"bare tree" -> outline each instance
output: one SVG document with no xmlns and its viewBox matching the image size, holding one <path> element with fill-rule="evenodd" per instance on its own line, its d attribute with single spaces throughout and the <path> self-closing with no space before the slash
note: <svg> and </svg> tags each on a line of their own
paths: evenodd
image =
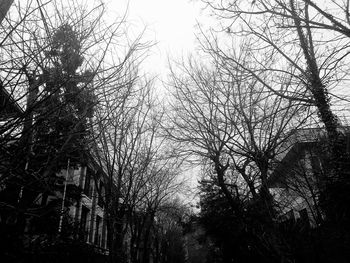
<svg viewBox="0 0 350 263">
<path fill-rule="evenodd" d="M 173 126 L 170 134 L 178 142 L 192 144 L 197 147 L 185 148 L 195 154 L 210 159 L 223 167 L 237 169 L 245 174 L 239 165 L 248 166 L 252 161 L 261 173 L 260 178 L 262 185 L 267 185 L 268 172 L 271 167 L 271 162 L 279 152 L 284 141 L 293 133 L 293 129 L 305 125 L 310 114 L 303 111 L 306 109 L 302 103 L 296 104 L 275 95 L 262 85 L 254 78 L 237 69 L 235 65 L 213 61 L 217 66 L 214 70 L 206 69 L 203 65 L 199 66 L 190 61 L 189 67 L 182 65 L 181 70 L 183 77 L 173 71 L 171 84 L 174 89 L 174 95 L 176 102 L 174 106 Z M 256 186 L 246 177 L 247 182 L 252 194 L 256 194 Z M 239 58 L 242 63 L 249 63 L 244 59 L 243 55 Z M 260 74 L 260 78 L 266 79 L 268 75 Z"/>
<path fill-rule="evenodd" d="M 341 154 L 335 145 L 339 135 L 338 127 L 341 123 L 331 107 L 331 96 L 334 100 L 339 98 L 335 93 L 339 90 L 343 90 L 343 86 L 348 82 L 345 73 L 347 71 L 348 51 L 349 46 L 347 13 L 348 7 L 346 3 L 341 1 L 326 1 L 322 4 L 307 0 L 295 1 L 267 1 L 261 0 L 246 4 L 240 1 L 223 1 L 219 3 L 212 1 L 205 1 L 228 25 L 227 32 L 235 36 L 244 37 L 248 36 L 253 38 L 256 64 L 248 66 L 237 64 L 237 66 L 253 75 L 262 70 L 271 72 L 271 76 L 282 76 L 287 79 L 291 85 L 289 91 L 293 93 L 287 97 L 293 100 L 300 100 L 309 103 L 317 108 L 320 119 L 324 124 L 330 138 L 330 150 L 336 156 Z M 263 84 L 279 95 L 279 89 L 261 79 L 257 79 Z M 264 63 L 267 57 L 281 62 L 274 65 Z M 224 52 L 219 55 L 224 59 L 233 60 Z M 339 161 L 335 161 L 335 166 L 340 166 Z M 341 167 L 334 167 L 336 171 Z M 345 100 L 344 95 L 340 96 Z"/>
<path fill-rule="evenodd" d="M 1 211 L 9 211 L 20 218 L 18 225 L 23 223 L 25 218 L 29 217 L 40 221 L 44 215 L 43 211 L 48 207 L 48 195 L 57 195 L 58 199 L 62 198 L 61 192 L 57 190 L 57 183 L 63 179 L 58 177 L 58 172 L 68 166 L 73 167 L 86 161 L 89 142 L 96 139 L 89 129 L 90 125 L 100 125 L 93 119 L 95 108 L 100 124 L 108 114 L 99 119 L 100 107 L 111 102 L 110 92 L 121 84 L 125 87 L 133 83 L 133 79 L 122 82 L 123 74 L 132 68 L 149 45 L 140 42 L 142 33 L 133 40 L 125 34 L 125 17 L 118 18 L 113 22 L 107 22 L 104 17 L 105 7 L 103 3 L 86 1 L 83 5 L 78 1 L 50 1 L 43 3 L 39 1 L 16 2 L 1 26 L 11 29 L 1 41 L 1 90 L 6 91 L 5 104 L 14 105 L 20 108 L 14 117 L 1 119 L 0 140 L 1 153 L 0 157 Z M 52 236 L 57 236 L 57 227 L 51 227 Z M 63 207 L 61 212 L 56 209 L 58 219 L 63 211 Z M 122 114 L 119 118 L 130 118 Z M 6 199 L 11 193 L 11 200 Z"/>
<path fill-rule="evenodd" d="M 251 76 L 243 71 L 234 63 L 222 62 L 213 51 L 212 68 L 206 67 L 202 64 L 198 65 L 191 59 L 187 65 L 182 64 L 172 70 L 171 81 L 170 85 L 173 91 L 174 101 L 172 105 L 171 125 L 168 129 L 168 133 L 171 138 L 182 146 L 184 151 L 212 164 L 214 175 L 219 185 L 238 217 L 243 219 L 240 203 L 249 200 L 260 200 L 265 219 L 273 221 L 275 217 L 274 208 L 274 201 L 268 187 L 268 181 L 274 159 L 282 150 L 282 145 L 294 131 L 294 129 L 306 125 L 308 119 L 312 113 L 303 103 L 296 103 L 277 95 L 259 82 L 255 76 Z M 235 60 L 239 60 L 242 65 L 252 63 L 250 55 L 245 49 L 240 53 L 235 54 Z M 278 250 L 281 244 L 275 244 L 274 249 L 278 256 L 283 256 L 282 252 Z M 258 77 L 262 79 L 268 79 L 267 73 L 259 72 Z M 276 233 L 272 233 L 271 240 L 261 240 L 266 244 L 276 237 Z"/>
<path fill-rule="evenodd" d="M 126 234 L 130 232 L 130 250 L 133 256 L 132 260 L 137 260 L 137 251 L 140 247 L 140 242 L 149 247 L 150 233 L 158 207 L 171 196 L 169 195 L 179 189 L 181 184 L 177 179 L 176 168 L 178 168 L 177 160 L 168 158 L 166 151 L 166 142 L 164 138 L 159 137 L 159 130 L 163 115 L 156 103 L 153 93 L 153 81 L 145 80 L 138 76 L 137 65 L 131 64 L 129 68 L 120 74 L 119 84 L 112 87 L 108 87 L 100 94 L 104 97 L 96 109 L 96 115 L 91 123 L 94 137 L 91 146 L 91 151 L 106 175 L 105 190 L 105 203 L 107 218 L 108 237 L 110 246 L 110 260 L 125 259 L 125 252 L 127 248 L 124 244 Z M 144 249 L 144 262 L 148 261 L 149 251 Z"/>
<path fill-rule="evenodd" d="M 214 47 L 218 56 L 225 62 L 233 63 L 243 71 L 254 77 L 263 85 L 271 91 L 276 94 L 294 101 L 302 101 L 317 109 L 318 116 L 328 135 L 328 142 L 325 146 L 330 158 L 328 162 L 329 172 L 322 177 L 323 181 L 320 200 L 327 219 L 338 223 L 347 221 L 349 217 L 348 209 L 341 204 L 348 203 L 347 187 L 349 179 L 349 154 L 344 147 L 346 136 L 341 128 L 342 124 L 336 112 L 348 103 L 346 87 L 348 83 L 347 75 L 349 56 L 349 4 L 345 1 L 329 1 L 319 2 L 307 0 L 269 1 L 260 1 L 253 1 L 249 4 L 242 1 L 203 1 L 213 9 L 224 26 L 223 28 L 227 35 L 240 39 L 252 38 L 252 53 L 255 63 L 248 65 L 244 65 L 228 53 L 227 49 Z M 262 71 L 269 72 L 268 81 L 260 78 L 257 73 Z M 280 91 L 286 88 L 279 84 L 281 80 L 288 85 L 287 93 Z M 269 64 L 265 61 L 277 61 L 278 63 Z"/>
<path fill-rule="evenodd" d="M 153 242 L 152 251 L 153 259 L 155 263 L 186 261 L 189 251 L 186 252 L 186 241 L 184 241 L 184 233 L 186 225 L 189 221 L 192 214 L 191 210 L 186 202 L 177 198 L 173 198 L 163 203 L 156 215 L 157 220 L 156 220 L 153 232 Z"/>
<path fill-rule="evenodd" d="M 103 17 L 105 10 L 103 3 L 82 5 L 78 2 L 69 2 L 69 8 L 62 2 L 57 1 L 44 3 L 31 1 L 24 5 L 14 4 L 14 14 L 10 14 L 12 18 L 10 24 L 16 24 L 16 28 L 9 34 L 1 47 L 3 56 L 1 65 L 2 71 L 2 88 L 8 95 L 5 104 L 16 105 L 25 109 L 18 112 L 14 118 L 4 119 L 1 128 L 1 138 L 0 145 L 5 151 L 11 141 L 19 141 L 21 151 L 16 154 L 23 154 L 19 158 L 28 162 L 28 157 L 32 155 L 35 138 L 45 122 L 53 117 L 58 118 L 66 118 L 68 110 L 72 105 L 74 99 L 80 114 L 70 111 L 71 115 L 76 120 L 66 137 L 59 135 L 61 142 L 55 154 L 49 156 L 46 172 L 50 173 L 53 169 L 55 164 L 68 148 L 74 137 L 86 135 L 87 129 L 80 129 L 93 112 L 94 107 L 100 99 L 99 89 L 105 85 L 113 85 L 118 77 L 118 73 L 129 59 L 131 54 L 142 45 L 139 41 L 140 37 L 136 38 L 135 42 L 123 51 L 116 51 L 115 41 L 121 38 L 125 16 L 112 23 L 106 23 Z M 64 28 L 71 30 L 63 34 Z M 114 54 L 113 60 L 108 56 Z M 72 65 L 76 65 L 73 73 Z M 54 99 L 57 103 L 53 104 Z"/>
<path fill-rule="evenodd" d="M 155 233 L 157 226 L 158 215 L 165 207 L 169 203 L 180 193 L 183 191 L 183 184 L 179 179 L 178 174 L 180 170 L 178 163 L 167 162 L 160 165 L 158 160 L 152 165 L 147 177 L 148 179 L 146 183 L 140 192 L 137 204 L 133 206 L 132 213 L 130 217 L 130 230 L 131 236 L 130 247 L 130 251 L 132 262 L 149 262 L 152 252 L 156 247 Z"/>
</svg>

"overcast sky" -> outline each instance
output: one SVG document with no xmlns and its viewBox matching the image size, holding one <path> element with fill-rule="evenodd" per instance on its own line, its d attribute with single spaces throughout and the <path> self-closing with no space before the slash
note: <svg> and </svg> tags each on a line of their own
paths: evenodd
<svg viewBox="0 0 350 263">
<path fill-rule="evenodd" d="M 167 71 L 168 54 L 173 59 L 177 59 L 190 53 L 194 52 L 197 45 L 196 40 L 197 24 L 199 23 L 208 26 L 215 21 L 208 16 L 199 0 L 160 0 L 108 0 L 107 3 L 111 8 L 110 12 L 115 12 L 120 15 L 124 13 L 128 5 L 127 23 L 132 25 L 135 30 L 141 30 L 146 27 L 146 32 L 144 36 L 144 41 L 154 41 L 156 45 L 152 47 L 148 57 L 141 66 L 144 71 L 153 75 L 157 74 L 160 80 L 165 80 Z M 197 177 L 193 176 L 187 177 L 191 174 L 198 173 L 198 169 L 191 169 L 183 174 L 192 186 L 197 184 Z M 157 90 L 162 90 L 162 85 L 159 80 L 156 85 Z"/>
<path fill-rule="evenodd" d="M 149 58 L 145 62 L 143 66 L 151 73 L 158 73 L 162 75 L 166 74 L 167 58 L 168 53 L 172 57 L 178 57 L 194 50 L 196 45 L 195 36 L 197 22 L 208 23 L 209 19 L 202 10 L 203 6 L 200 1 L 182 0 L 110 0 L 106 3 L 111 7 L 111 11 L 121 14 L 128 8 L 127 22 L 135 28 L 140 29 L 146 28 L 144 40 L 148 41 L 150 40 L 157 43 L 151 50 Z"/>
</svg>

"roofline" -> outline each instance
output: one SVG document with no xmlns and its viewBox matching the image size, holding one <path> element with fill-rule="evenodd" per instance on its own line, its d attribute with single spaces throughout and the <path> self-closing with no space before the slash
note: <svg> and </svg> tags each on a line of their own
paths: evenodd
<svg viewBox="0 0 350 263">
<path fill-rule="evenodd" d="M 0 101 L 4 107 L 5 108 L 11 107 L 13 111 L 10 110 L 9 116 L 7 117 L 13 117 L 13 115 L 19 115 L 24 113 L 24 111 L 14 99 L 12 95 L 5 89 L 0 79 L 0 99 L 2 96 L 3 100 L 1 101 Z"/>
</svg>

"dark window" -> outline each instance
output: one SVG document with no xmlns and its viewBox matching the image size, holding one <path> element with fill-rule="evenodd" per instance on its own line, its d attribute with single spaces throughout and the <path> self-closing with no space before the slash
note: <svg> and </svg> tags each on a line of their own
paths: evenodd
<svg viewBox="0 0 350 263">
<path fill-rule="evenodd" d="M 92 181 L 92 171 L 88 168 L 87 168 L 84 187 L 84 192 L 87 196 L 91 197 L 92 193 L 93 182 Z"/>
<path fill-rule="evenodd" d="M 98 204 L 102 209 L 104 206 L 104 202 L 105 192 L 104 183 L 103 185 L 102 181 L 100 181 L 99 188 L 98 203 Z"/>
<path fill-rule="evenodd" d="M 104 218 L 103 222 L 102 233 L 102 242 L 101 246 L 104 248 L 107 248 L 106 240 L 107 234 L 107 228 L 106 221 Z"/>
<path fill-rule="evenodd" d="M 311 163 L 312 169 L 314 174 L 318 174 L 321 173 L 322 169 L 320 160 L 317 156 L 313 155 L 311 157 Z"/>
<path fill-rule="evenodd" d="M 101 246 L 101 224 L 102 218 L 100 216 L 96 216 L 96 224 L 95 237 L 94 242 L 97 246 Z"/>
<path fill-rule="evenodd" d="M 305 223 L 309 223 L 309 219 L 307 210 L 306 208 L 299 211 L 299 213 L 301 222 Z"/>
<path fill-rule="evenodd" d="M 89 209 L 84 206 L 82 206 L 81 219 L 80 223 L 81 225 L 81 231 L 84 241 L 87 241 L 88 239 L 88 235 L 89 231 L 88 231 Z"/>
</svg>

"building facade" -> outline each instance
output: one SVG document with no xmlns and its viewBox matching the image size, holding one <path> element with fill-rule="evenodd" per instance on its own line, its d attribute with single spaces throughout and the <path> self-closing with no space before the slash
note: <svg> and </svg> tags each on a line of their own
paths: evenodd
<svg viewBox="0 0 350 263">
<path fill-rule="evenodd" d="M 69 211 L 68 215 L 73 221 L 77 229 L 79 238 L 92 245 L 104 252 L 107 252 L 107 231 L 106 218 L 104 206 L 104 182 L 103 177 L 97 173 L 98 170 L 88 165 L 86 166 L 80 166 L 70 169 L 68 173 L 67 179 L 64 183 L 66 187 L 73 186 L 81 190 L 81 196 L 72 204 L 67 208 Z M 67 170 L 62 170 L 59 176 L 63 177 L 67 174 Z M 58 196 L 64 194 L 58 192 Z"/>
<path fill-rule="evenodd" d="M 322 222 L 324 216 L 319 205 L 320 190 L 323 186 L 322 178 L 327 177 L 327 163 L 329 160 L 327 137 L 325 130 L 321 128 L 303 129 L 296 131 L 294 135 L 286 142 L 275 164 L 274 170 L 270 176 L 269 183 L 270 190 L 275 197 L 276 202 L 279 206 L 281 221 L 301 222 L 305 222 L 314 228 Z M 343 145 L 346 152 L 350 149 L 350 131 L 348 127 L 342 127 L 341 131 L 347 139 L 347 145 Z"/>
</svg>

